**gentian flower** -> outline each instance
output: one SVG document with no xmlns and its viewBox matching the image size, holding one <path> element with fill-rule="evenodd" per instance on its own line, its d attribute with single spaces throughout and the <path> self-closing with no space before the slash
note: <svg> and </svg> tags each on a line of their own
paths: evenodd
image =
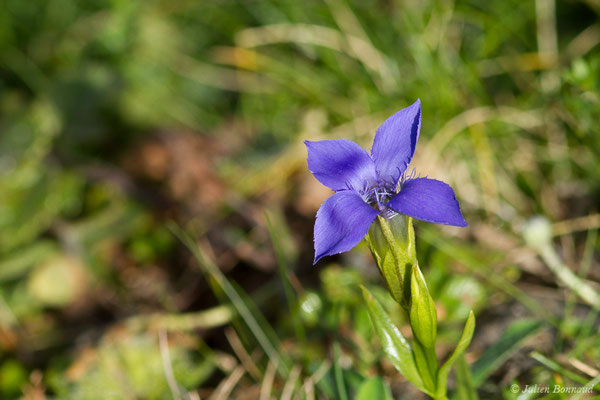
<svg viewBox="0 0 600 400">
<path fill-rule="evenodd" d="M 453 190 L 448 184 L 434 179 L 416 177 L 405 172 L 414 154 L 421 126 L 421 114 L 420 99 L 413 104 L 397 112 L 386 120 L 377 130 L 370 154 L 354 142 L 346 140 L 305 141 L 308 151 L 308 167 L 315 178 L 336 192 L 322 204 L 317 213 L 314 230 L 315 263 L 323 257 L 348 251 L 357 245 L 368 232 L 371 225 L 378 215 L 388 218 L 401 214 L 432 223 L 465 227 L 467 223 L 462 215 Z"/>
</svg>

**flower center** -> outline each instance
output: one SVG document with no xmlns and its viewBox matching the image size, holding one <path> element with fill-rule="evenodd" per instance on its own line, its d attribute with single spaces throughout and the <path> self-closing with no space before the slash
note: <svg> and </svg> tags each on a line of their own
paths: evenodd
<svg viewBox="0 0 600 400">
<path fill-rule="evenodd" d="M 416 172 L 414 168 L 410 171 L 405 171 L 400 178 L 399 181 L 394 184 L 387 182 L 378 181 L 367 184 L 365 188 L 359 192 L 363 200 L 374 208 L 380 211 L 382 215 L 389 219 L 396 215 L 398 213 L 386 206 L 386 205 L 391 198 L 400 191 L 403 184 L 408 180 L 416 178 Z"/>
<path fill-rule="evenodd" d="M 360 193 L 363 200 L 374 208 L 379 210 L 387 216 L 389 212 L 394 212 L 385 205 L 396 193 L 396 191 L 384 185 L 377 184 L 367 188 Z"/>
</svg>

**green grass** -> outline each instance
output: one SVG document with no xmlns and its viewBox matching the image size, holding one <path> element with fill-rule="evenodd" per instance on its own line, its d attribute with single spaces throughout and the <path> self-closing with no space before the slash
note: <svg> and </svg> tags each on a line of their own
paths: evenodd
<svg viewBox="0 0 600 400">
<path fill-rule="evenodd" d="M 346 1 L 135 1 L 3 0 L 0 9 L 0 398 L 96 398 L 101 389 L 107 398 L 267 398 L 367 398 L 372 393 L 395 398 L 420 398 L 384 357 L 362 302 L 359 285 L 366 285 L 402 328 L 407 318 L 388 295 L 365 245 L 312 266 L 312 227 L 315 211 L 328 194 L 308 173 L 303 139 L 347 138 L 367 147 L 382 120 L 420 97 L 424 113 L 421 134 L 413 165 L 419 173 L 447 181 L 454 187 L 470 228 L 461 230 L 415 222 L 418 258 L 439 311 L 438 356 L 449 357 L 471 308 L 476 312 L 477 327 L 458 374 L 469 378 L 473 387 L 457 387 L 450 373 L 450 392 L 513 400 L 510 385 L 597 386 L 600 355 L 598 324 L 600 196 L 600 9 L 596 1 Z M 552 223 L 553 237 L 542 253 L 526 245 L 522 230 L 534 215 L 542 215 Z M 552 394 L 543 398 L 570 398 Z"/>
</svg>

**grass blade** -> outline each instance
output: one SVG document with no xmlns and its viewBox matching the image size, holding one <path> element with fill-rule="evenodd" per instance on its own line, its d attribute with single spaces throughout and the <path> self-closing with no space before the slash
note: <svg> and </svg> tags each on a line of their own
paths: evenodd
<svg viewBox="0 0 600 400">
<path fill-rule="evenodd" d="M 348 400 L 348 396 L 347 393 L 344 379 L 343 372 L 339 364 L 340 352 L 340 347 L 339 342 L 334 342 L 334 361 L 333 365 L 335 378 L 336 387 L 338 395 L 337 399 L 344 400 Z"/>
<path fill-rule="evenodd" d="M 305 343 L 306 339 L 306 334 L 302 323 L 298 314 L 297 300 L 290 281 L 288 272 L 289 268 L 286 255 L 281 240 L 280 241 L 282 229 L 278 229 L 273 223 L 267 212 L 265 216 L 267 227 L 275 253 L 278 267 L 284 289 L 286 299 L 297 339 L 302 343 Z"/>
<path fill-rule="evenodd" d="M 543 365 L 551 370 L 556 372 L 573 381 L 581 384 L 586 385 L 590 384 L 587 378 L 581 376 L 565 368 L 561 365 L 538 352 L 535 351 L 530 354 L 532 358 L 539 362 Z M 594 390 L 600 390 L 600 384 L 591 381 L 594 385 Z"/>
<path fill-rule="evenodd" d="M 522 343 L 525 339 L 538 332 L 542 325 L 540 321 L 529 319 L 517 321 L 510 325 L 497 341 L 491 347 L 487 348 L 481 357 L 472 365 L 472 376 L 475 387 L 479 387 L 484 381 L 516 351 L 520 348 Z"/>
<path fill-rule="evenodd" d="M 275 362 L 280 372 L 286 377 L 289 372 L 289 368 L 265 333 L 238 291 L 227 279 L 222 272 L 202 250 L 185 231 L 175 224 L 170 224 L 170 229 L 192 253 L 201 267 L 222 289 L 231 302 L 235 309 L 242 318 L 258 342 L 269 358 Z"/>
</svg>

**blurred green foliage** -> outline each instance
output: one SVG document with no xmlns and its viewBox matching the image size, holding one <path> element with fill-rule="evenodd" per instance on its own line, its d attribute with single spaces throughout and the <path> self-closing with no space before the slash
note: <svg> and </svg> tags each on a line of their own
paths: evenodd
<svg viewBox="0 0 600 400">
<path fill-rule="evenodd" d="M 423 105 L 423 125 L 415 165 L 420 173 L 451 182 L 471 227 L 468 231 L 442 230 L 417 223 L 419 259 L 437 304 L 442 346 L 456 342 L 469 309 L 476 310 L 478 323 L 469 363 L 493 349 L 504 361 L 473 371 L 481 398 L 512 398 L 506 382 L 549 384 L 588 381 L 600 362 L 598 315 L 569 291 L 556 288 L 556 279 L 519 237 L 522 222 L 539 213 L 556 223 L 554 245 L 568 267 L 589 281 L 598 282 L 598 205 L 600 201 L 600 8 L 596 1 L 515 0 L 461 1 L 267 1 L 1 0 L 0 5 L 0 397 L 94 398 L 100 389 L 115 398 L 169 398 L 175 395 L 168 383 L 158 338 L 163 315 L 184 321 L 169 331 L 170 362 L 180 393 L 221 394 L 225 397 L 256 398 L 265 391 L 277 397 L 290 392 L 338 398 L 344 393 L 367 399 L 373 393 L 416 398 L 383 360 L 356 285 L 365 283 L 401 327 L 405 317 L 383 289 L 375 267 L 362 248 L 315 268 L 311 267 L 313 214 L 327 194 L 316 190 L 306 169 L 302 139 L 349 138 L 366 145 L 383 119 L 420 97 Z M 187 251 L 168 230 L 170 220 L 185 226 L 230 281 L 269 338 L 277 334 L 276 352 L 291 365 L 284 374 L 263 351 L 244 318 L 234 315 L 235 305 L 209 274 L 206 282 Z M 522 334 L 516 347 L 493 342 L 525 315 L 544 325 Z M 534 348 L 582 379 L 536 362 L 526 354 Z M 265 223 L 265 210 L 273 216 L 271 228 Z M 135 317 L 143 329 L 128 324 Z M 116 339 L 110 331 L 123 328 Z"/>
</svg>

